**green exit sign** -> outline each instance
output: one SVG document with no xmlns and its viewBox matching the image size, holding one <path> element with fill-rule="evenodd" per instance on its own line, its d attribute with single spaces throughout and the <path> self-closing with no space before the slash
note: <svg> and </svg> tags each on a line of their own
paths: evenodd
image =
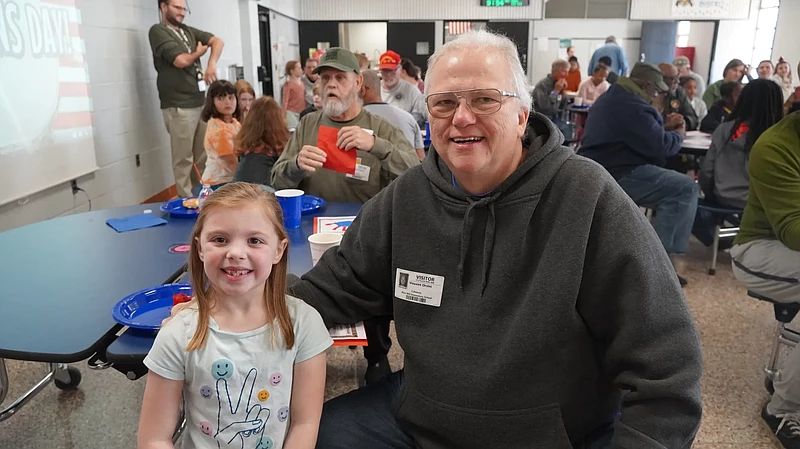
<svg viewBox="0 0 800 449">
<path fill-rule="evenodd" d="M 495 7 L 514 6 L 529 6 L 531 0 L 481 0 L 481 6 Z"/>
</svg>

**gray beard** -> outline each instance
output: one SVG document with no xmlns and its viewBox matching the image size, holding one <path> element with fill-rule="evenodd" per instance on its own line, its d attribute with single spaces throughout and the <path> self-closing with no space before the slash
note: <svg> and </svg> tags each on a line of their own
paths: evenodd
<svg viewBox="0 0 800 449">
<path fill-rule="evenodd" d="M 335 99 L 327 98 L 323 99 L 323 112 L 329 117 L 338 117 L 344 114 L 352 105 L 355 100 L 355 92 L 346 97 L 341 99 Z"/>
</svg>

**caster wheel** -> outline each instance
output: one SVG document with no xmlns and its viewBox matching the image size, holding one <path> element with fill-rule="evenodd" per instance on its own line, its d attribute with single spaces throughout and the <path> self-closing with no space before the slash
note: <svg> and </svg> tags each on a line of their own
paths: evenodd
<svg viewBox="0 0 800 449">
<path fill-rule="evenodd" d="M 766 377 L 764 381 L 764 385 L 766 389 L 770 394 L 774 394 L 774 387 L 772 379 L 768 377 Z"/>
<path fill-rule="evenodd" d="M 61 390 L 72 390 L 77 388 L 81 381 L 82 377 L 80 371 L 76 368 L 71 366 L 67 368 L 67 373 L 69 377 L 69 382 L 64 382 L 58 379 L 54 379 L 55 386 Z"/>
<path fill-rule="evenodd" d="M 712 268 L 709 268 L 708 270 L 708 274 L 712 276 L 714 276 L 716 272 L 716 270 Z"/>
</svg>

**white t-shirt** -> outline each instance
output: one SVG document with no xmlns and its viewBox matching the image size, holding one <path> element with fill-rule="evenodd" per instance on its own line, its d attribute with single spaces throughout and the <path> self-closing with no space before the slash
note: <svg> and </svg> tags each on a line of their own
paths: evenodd
<svg viewBox="0 0 800 449">
<path fill-rule="evenodd" d="M 401 130 L 403 134 L 412 146 L 416 149 L 420 149 L 424 148 L 424 144 L 420 128 L 413 116 L 409 113 L 397 107 L 384 103 L 372 103 L 363 105 L 363 108 L 372 113 L 380 116 L 384 118 L 397 128 Z"/>
<path fill-rule="evenodd" d="M 391 90 L 386 90 L 382 84 L 381 91 L 381 95 L 384 102 L 399 108 L 411 114 L 418 123 L 423 123 L 427 120 L 428 116 L 424 98 L 418 87 L 402 80 L 400 80 L 396 86 Z"/>
<path fill-rule="evenodd" d="M 195 308 L 182 311 L 160 330 L 153 346 L 144 362 L 148 369 L 167 379 L 185 381 L 183 390 L 187 428 L 183 449 L 205 448 L 212 449 L 231 447 L 242 448 L 282 448 L 288 430 L 294 365 L 314 357 L 329 348 L 333 342 L 318 312 L 313 308 L 297 298 L 286 296 L 287 306 L 294 326 L 295 346 L 287 351 L 277 322 L 244 333 L 222 332 L 212 318 L 205 348 L 190 352 L 184 351 L 195 331 L 199 314 Z"/>
</svg>

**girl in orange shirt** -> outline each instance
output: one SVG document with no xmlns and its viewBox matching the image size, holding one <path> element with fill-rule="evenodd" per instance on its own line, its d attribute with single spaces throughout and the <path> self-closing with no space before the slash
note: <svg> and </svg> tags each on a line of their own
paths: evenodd
<svg viewBox="0 0 800 449">
<path fill-rule="evenodd" d="M 229 82 L 225 80 L 217 80 L 209 86 L 201 118 L 208 123 L 204 141 L 204 146 L 207 156 L 206 168 L 203 174 L 203 183 L 213 186 L 217 186 L 231 181 L 237 166 L 237 160 L 234 154 L 234 139 L 241 128 L 239 121 L 235 118 L 239 113 L 239 109 L 236 94 L 236 88 Z"/>
<path fill-rule="evenodd" d="M 567 82 L 566 91 L 577 92 L 579 88 L 581 82 L 581 78 L 580 67 L 577 58 L 573 56 L 569 58 L 570 68 L 566 78 Z"/>
</svg>

